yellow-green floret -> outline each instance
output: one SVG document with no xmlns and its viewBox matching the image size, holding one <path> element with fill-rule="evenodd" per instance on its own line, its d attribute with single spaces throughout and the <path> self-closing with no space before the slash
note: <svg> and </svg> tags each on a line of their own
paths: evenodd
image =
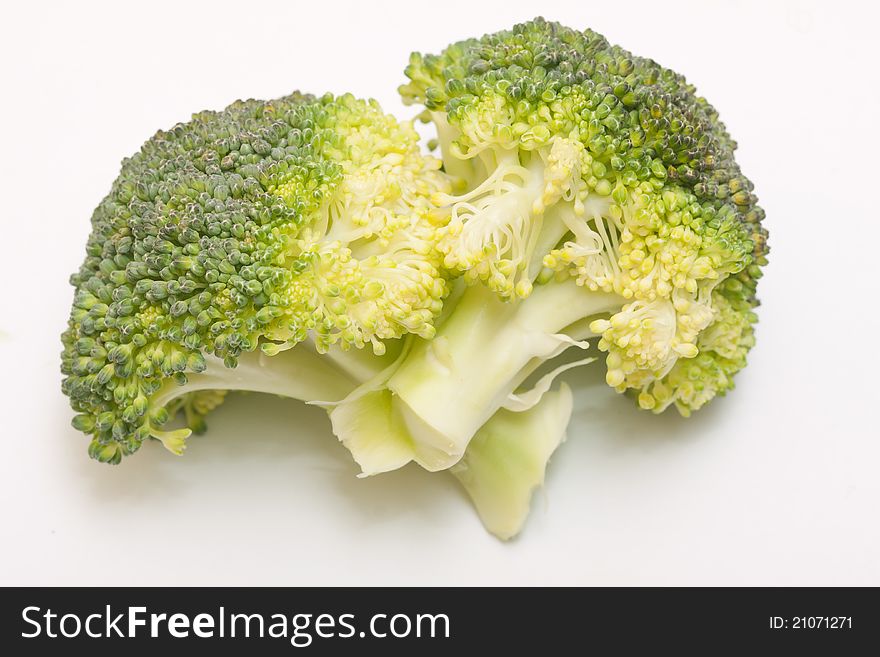
<svg viewBox="0 0 880 657">
<path fill-rule="evenodd" d="M 240 358 L 259 348 L 273 357 L 308 338 L 315 351 L 368 347 L 381 356 L 388 341 L 411 333 L 428 339 L 448 288 L 431 235 L 436 228 L 431 195 L 450 190 L 437 159 L 420 154 L 414 127 L 384 114 L 374 101 L 295 94 L 278 100 L 237 102 L 222 111 L 197 113 L 190 121 L 158 133 L 122 165 L 122 172 L 94 214 L 84 264 L 71 280 L 76 290 L 68 328 L 63 337 L 63 389 L 78 413 L 73 425 L 94 437 L 89 452 L 100 460 L 114 462 L 137 449 L 147 436 L 159 437 L 175 452 L 183 434 L 158 429 L 176 410 L 183 409 L 190 429 L 202 429 L 204 414 L 219 402 L 216 393 L 167 405 L 212 364 L 236 369 Z M 223 385 L 214 380 L 193 387 L 219 389 Z M 153 403 L 160 389 L 162 404 Z"/>
<path fill-rule="evenodd" d="M 607 383 L 621 391 L 634 389 L 642 407 L 660 411 L 673 402 L 685 414 L 733 386 L 731 375 L 745 364 L 745 354 L 753 343 L 755 288 L 767 255 L 767 239 L 753 187 L 734 160 L 735 145 L 715 111 L 682 76 L 614 45 L 591 30 L 577 31 L 539 18 L 504 31 L 451 45 L 438 55 L 413 54 L 406 70 L 409 82 L 399 88 L 406 102 L 425 105 L 424 119 L 435 121 L 446 170 L 460 177 L 464 192 L 436 197 L 451 213 L 439 243 L 446 264 L 472 282 L 481 281 L 505 301 L 524 298 L 570 279 L 586 294 L 602 292 L 620 299 L 588 325 L 607 355 Z"/>
</svg>

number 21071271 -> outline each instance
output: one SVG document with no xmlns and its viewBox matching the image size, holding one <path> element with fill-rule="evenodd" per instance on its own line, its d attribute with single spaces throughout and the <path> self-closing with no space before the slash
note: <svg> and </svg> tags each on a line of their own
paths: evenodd
<svg viewBox="0 0 880 657">
<path fill-rule="evenodd" d="M 779 616 L 772 616 L 769 620 L 770 629 L 852 629 L 852 616 L 797 616 L 788 618 Z"/>
</svg>

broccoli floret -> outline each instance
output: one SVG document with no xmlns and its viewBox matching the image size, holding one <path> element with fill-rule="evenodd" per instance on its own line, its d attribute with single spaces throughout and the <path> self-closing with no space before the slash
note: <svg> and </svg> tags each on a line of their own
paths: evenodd
<svg viewBox="0 0 880 657">
<path fill-rule="evenodd" d="M 442 161 L 420 151 L 414 126 L 384 114 L 373 100 L 296 94 L 278 100 L 237 102 L 220 112 L 204 112 L 152 138 L 130 159 L 94 215 L 84 265 L 71 279 L 76 290 L 62 356 L 63 388 L 77 412 L 73 426 L 91 436 L 90 455 L 115 464 L 152 436 L 178 455 L 230 389 L 279 394 L 327 407 L 334 432 L 350 451 L 366 476 L 416 462 L 430 471 L 450 469 L 468 491 L 487 529 L 505 539 L 521 529 L 533 490 L 542 483 L 547 461 L 563 439 L 573 403 L 568 387 L 549 391 L 559 372 L 598 360 L 591 356 L 560 365 L 533 382 L 533 373 L 571 347 L 604 351 L 607 384 L 657 414 L 672 406 L 686 416 L 731 389 L 754 341 L 756 286 L 768 253 L 763 211 L 734 158 L 735 145 L 715 111 L 682 76 L 609 43 L 602 36 L 538 19 L 502 32 L 453 44 L 438 55 L 412 54 L 401 93 L 436 130 Z"/>
<path fill-rule="evenodd" d="M 84 264 L 71 279 L 76 291 L 68 328 L 63 337 L 63 389 L 78 413 L 73 426 L 93 436 L 89 452 L 100 461 L 114 462 L 137 450 L 147 436 L 157 437 L 178 454 L 191 430 L 203 430 L 205 413 L 222 401 L 222 390 L 258 390 L 309 400 L 337 400 L 383 367 L 382 355 L 402 336 L 430 337 L 447 288 L 433 240 L 432 195 L 450 190 L 438 160 L 420 153 L 414 127 L 383 114 L 376 103 L 352 98 L 295 94 L 278 100 L 237 102 L 222 111 L 197 113 L 191 121 L 158 133 L 122 165 L 122 172 L 94 214 Z M 170 432 L 160 428 L 181 408 L 188 427 Z M 375 355 L 347 354 L 368 346 Z"/>
<path fill-rule="evenodd" d="M 607 383 L 620 392 L 629 392 L 642 408 L 660 412 L 673 404 L 685 416 L 730 389 L 752 343 L 756 284 L 767 256 L 767 236 L 752 185 L 734 161 L 735 144 L 713 109 L 682 76 L 607 42 L 602 36 L 538 19 L 506 31 L 451 45 L 439 55 L 412 55 L 401 92 L 406 103 L 424 105 L 423 119 L 434 122 L 446 172 L 457 178 L 458 190 L 436 192 L 432 199 L 449 215 L 436 240 L 445 266 L 468 284 L 431 341 L 418 341 L 385 383 L 392 413 L 401 420 L 411 440 L 410 457 L 430 469 L 446 469 L 460 460 L 477 430 L 508 401 L 531 372 L 572 345 L 585 348 L 590 338 L 606 353 Z M 364 395 L 352 403 L 370 403 Z"/>
</svg>

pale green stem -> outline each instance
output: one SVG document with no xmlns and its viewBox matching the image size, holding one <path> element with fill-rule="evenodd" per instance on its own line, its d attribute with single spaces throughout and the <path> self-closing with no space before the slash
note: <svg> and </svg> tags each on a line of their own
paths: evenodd
<svg viewBox="0 0 880 657">
<path fill-rule="evenodd" d="M 433 470 L 448 467 L 460 458 L 472 436 L 502 405 L 510 393 L 544 361 L 560 352 L 560 340 L 557 335 L 583 318 L 617 310 L 624 300 L 616 294 L 588 291 L 569 280 L 536 287 L 531 296 L 522 301 L 504 302 L 486 288 L 478 285 L 467 290 L 449 318 L 432 341 L 420 341 L 388 382 L 388 387 L 395 395 L 394 399 L 418 448 L 415 457 L 424 467 Z"/>
<path fill-rule="evenodd" d="M 187 384 L 181 385 L 169 379 L 150 401 L 155 408 L 161 408 L 182 395 L 201 390 L 226 390 L 268 393 L 305 401 L 334 401 L 344 398 L 360 383 L 328 359 L 318 354 L 306 343 L 268 357 L 259 350 L 242 354 L 239 358 L 237 368 L 227 368 L 219 358 L 207 356 L 208 367 L 204 372 L 187 374 Z"/>
</svg>

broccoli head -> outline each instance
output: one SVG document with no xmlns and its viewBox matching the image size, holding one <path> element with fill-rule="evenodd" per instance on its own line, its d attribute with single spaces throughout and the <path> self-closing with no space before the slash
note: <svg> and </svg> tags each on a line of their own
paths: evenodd
<svg viewBox="0 0 880 657">
<path fill-rule="evenodd" d="M 423 105 L 422 119 L 434 122 L 445 171 L 456 179 L 454 192 L 438 191 L 432 198 L 449 219 L 437 230 L 437 248 L 443 255 L 443 266 L 470 286 L 457 298 L 432 341 L 419 341 L 385 385 L 408 433 L 417 443 L 442 445 L 447 457 L 429 462 L 428 467 L 448 467 L 460 459 L 479 426 L 510 401 L 510 397 L 535 368 L 571 345 L 586 348 L 591 337 L 605 354 L 607 383 L 618 391 L 631 393 L 641 407 L 658 413 L 673 405 L 685 416 L 731 388 L 754 340 L 756 284 L 767 256 L 767 236 L 752 185 L 734 160 L 735 145 L 714 110 L 681 75 L 611 44 L 600 35 L 537 19 L 509 30 L 453 44 L 438 55 L 412 54 L 406 73 L 410 81 L 399 88 L 406 103 Z"/>
<path fill-rule="evenodd" d="M 95 211 L 84 264 L 71 280 L 76 290 L 62 356 L 63 388 L 76 412 L 74 426 L 91 436 L 90 454 L 113 464 L 153 436 L 178 455 L 228 389 L 274 393 L 326 406 L 335 433 L 368 476 L 415 462 L 432 471 L 449 469 L 468 491 L 488 529 L 504 539 L 518 533 L 551 454 L 565 437 L 573 400 L 567 385 L 550 390 L 560 372 L 604 358 L 606 383 L 656 414 L 674 406 L 684 417 L 731 389 L 754 341 L 756 286 L 769 252 L 762 208 L 734 158 L 736 146 L 714 108 L 681 75 L 611 44 L 600 35 L 537 19 L 505 31 L 453 44 L 437 55 L 412 54 L 400 94 L 436 130 L 440 159 L 421 152 L 414 126 L 384 114 L 373 100 L 296 94 L 275 101 L 241 101 L 158 133 L 127 161 L 108 195 Z M 536 371 L 571 347 L 594 350 L 585 357 Z M 170 418 L 182 418 L 183 426 L 167 428 Z"/>
<path fill-rule="evenodd" d="M 419 152 L 414 127 L 382 113 L 376 104 L 348 96 L 316 98 L 298 93 L 278 100 L 237 102 L 222 111 L 197 113 L 191 121 L 157 133 L 132 157 L 124 161 L 117 181 L 94 213 L 84 264 L 71 279 L 76 291 L 67 331 L 63 334 L 63 389 L 77 412 L 75 427 L 93 436 L 90 452 L 98 460 L 114 462 L 136 450 L 147 436 L 159 437 L 173 451 L 180 451 L 190 430 L 203 429 L 203 415 L 222 400 L 223 389 L 255 389 L 309 399 L 333 398 L 352 389 L 340 374 L 376 366 L 352 359 L 338 372 L 340 358 L 317 361 L 317 353 L 369 347 L 378 357 L 385 353 L 386 342 L 410 334 L 430 339 L 447 285 L 433 241 L 432 195 L 450 189 L 437 160 Z M 185 411 L 188 428 L 168 432 L 160 428 L 177 409 Z M 306 340 L 312 348 L 298 350 L 294 359 L 279 355 Z"/>
</svg>

